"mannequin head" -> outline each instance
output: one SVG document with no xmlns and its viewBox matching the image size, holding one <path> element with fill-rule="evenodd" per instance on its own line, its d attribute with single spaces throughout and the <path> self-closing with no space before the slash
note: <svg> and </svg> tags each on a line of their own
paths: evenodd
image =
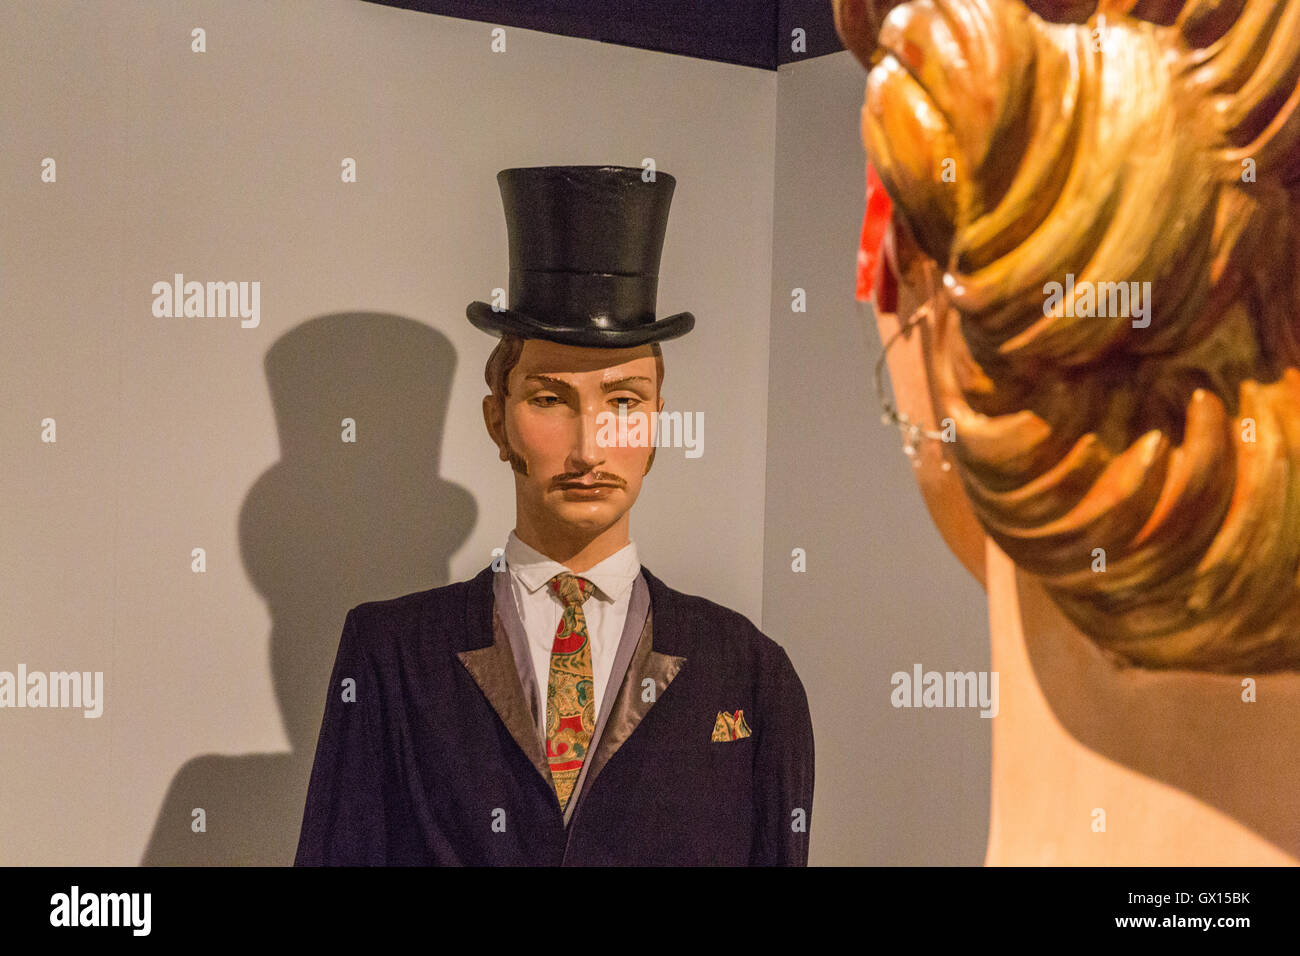
<svg viewBox="0 0 1300 956">
<path fill-rule="evenodd" d="M 927 406 L 930 421 L 953 419 L 957 440 L 941 450 L 954 465 L 947 479 L 920 470 L 922 481 L 958 481 L 979 524 L 1020 568 L 1037 576 L 1072 623 L 1118 660 L 1147 667 L 1239 672 L 1300 669 L 1300 213 L 1300 38 L 1282 31 L 1300 0 L 1244 0 L 1243 4 L 1102 2 L 1105 17 L 1080 24 L 1046 22 L 1017 0 L 918 0 L 902 5 L 836 1 L 836 21 L 846 45 L 870 68 L 862 117 L 863 143 L 895 205 L 886 259 L 902 316 L 928 297 L 926 263 L 941 280 L 944 301 L 919 333 L 918 374 L 894 376 L 900 408 Z M 1142 309 L 1083 299 L 1134 282 L 1147 296 Z M 1067 20 L 1089 16 L 1097 5 L 1039 4 Z M 1051 302 L 1050 284 L 1076 290 Z"/>
<path fill-rule="evenodd" d="M 578 546 L 621 523 L 625 531 L 629 511 L 652 464 L 655 415 L 662 407 L 663 360 L 658 342 L 626 349 L 575 347 L 544 340 L 504 336 L 493 351 L 484 372 L 491 393 L 483 398 L 484 421 L 502 460 L 511 462 L 516 485 L 517 528 L 522 536 L 538 542 L 554 542 L 562 550 Z M 620 410 L 649 416 L 651 444 L 600 444 L 602 412 L 617 416 Z"/>
</svg>

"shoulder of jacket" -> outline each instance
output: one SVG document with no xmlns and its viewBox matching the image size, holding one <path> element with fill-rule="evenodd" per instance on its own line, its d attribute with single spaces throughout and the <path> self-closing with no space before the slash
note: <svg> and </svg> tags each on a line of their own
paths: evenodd
<svg viewBox="0 0 1300 956">
<path fill-rule="evenodd" d="M 394 598 L 364 602 L 355 606 L 347 613 L 358 633 L 365 633 L 371 642 L 383 635 L 397 637 L 412 631 L 430 614 L 441 616 L 453 613 L 463 616 L 470 581 L 466 580 L 402 595 Z"/>
<path fill-rule="evenodd" d="M 710 632 L 710 641 L 721 640 L 732 646 L 726 650 L 743 649 L 765 667 L 778 667 L 789 666 L 789 658 L 783 647 L 776 641 L 761 631 L 746 615 L 702 596 L 679 591 L 665 584 L 676 605 L 676 612 L 679 617 L 706 627 Z"/>
</svg>

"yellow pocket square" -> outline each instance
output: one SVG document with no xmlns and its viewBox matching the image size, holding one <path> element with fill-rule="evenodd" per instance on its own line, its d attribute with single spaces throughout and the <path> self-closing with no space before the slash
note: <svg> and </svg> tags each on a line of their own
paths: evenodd
<svg viewBox="0 0 1300 956">
<path fill-rule="evenodd" d="M 717 715 L 711 738 L 712 742 L 728 742 L 751 736 L 751 731 L 743 716 L 743 710 L 738 709 L 732 714 L 720 711 Z"/>
</svg>

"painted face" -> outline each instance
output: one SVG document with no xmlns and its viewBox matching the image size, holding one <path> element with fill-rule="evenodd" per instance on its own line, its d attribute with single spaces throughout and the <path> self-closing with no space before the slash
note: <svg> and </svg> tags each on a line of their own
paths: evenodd
<svg viewBox="0 0 1300 956">
<path fill-rule="evenodd" d="M 508 378 L 504 407 L 502 457 L 514 464 L 518 506 L 534 523 L 570 532 L 598 533 L 622 518 L 636 501 L 653 447 L 655 414 L 664 404 L 658 392 L 656 362 L 650 345 L 621 349 L 575 347 L 529 338 Z M 618 418 L 626 412 L 621 442 Z"/>
</svg>

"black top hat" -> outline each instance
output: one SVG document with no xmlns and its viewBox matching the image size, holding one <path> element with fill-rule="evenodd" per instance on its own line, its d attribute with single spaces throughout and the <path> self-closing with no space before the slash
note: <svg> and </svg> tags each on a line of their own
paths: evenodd
<svg viewBox="0 0 1300 956">
<path fill-rule="evenodd" d="M 675 178 L 658 171 L 652 181 L 643 181 L 640 168 L 607 166 L 546 166 L 504 169 L 497 174 L 507 225 L 510 264 L 509 308 L 498 310 L 479 300 L 467 306 L 467 317 L 476 327 L 495 335 L 509 334 L 579 346 L 621 348 L 682 336 L 694 327 L 694 316 L 687 311 L 656 320 L 655 313 L 659 264 Z"/>
</svg>

